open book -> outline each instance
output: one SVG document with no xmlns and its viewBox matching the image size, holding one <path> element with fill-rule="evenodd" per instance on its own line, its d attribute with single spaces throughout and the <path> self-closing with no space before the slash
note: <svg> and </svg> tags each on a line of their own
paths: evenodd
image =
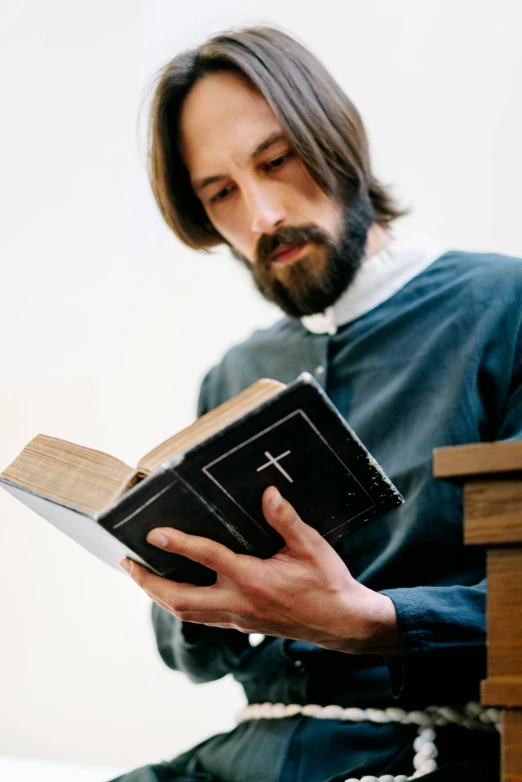
<svg viewBox="0 0 522 782">
<path fill-rule="evenodd" d="M 289 386 L 264 378 L 207 414 L 145 455 L 134 469 L 108 454 L 44 435 L 37 435 L 0 475 L 1 486 L 97 556 L 115 567 L 126 555 L 171 579 L 211 584 L 214 573 L 178 555 L 163 552 L 145 541 L 147 533 L 156 526 L 170 526 L 217 540 L 235 551 L 269 558 L 283 544 L 280 536 L 266 523 L 261 510 L 261 497 L 265 487 L 275 484 L 303 518 L 333 543 L 367 522 L 401 504 L 402 497 L 310 375 L 305 373 Z"/>
</svg>

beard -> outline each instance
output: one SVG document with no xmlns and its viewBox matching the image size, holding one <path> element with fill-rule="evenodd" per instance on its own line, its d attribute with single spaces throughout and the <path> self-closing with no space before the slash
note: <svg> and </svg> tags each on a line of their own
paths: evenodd
<svg viewBox="0 0 522 782">
<path fill-rule="evenodd" d="M 347 289 L 353 281 L 363 261 L 368 231 L 375 218 L 374 210 L 367 196 L 358 195 L 344 211 L 340 238 L 336 241 L 324 230 L 312 224 L 296 227 L 281 227 L 273 234 L 263 234 L 259 240 L 253 264 L 231 247 L 232 254 L 247 266 L 259 292 L 269 301 L 276 304 L 290 317 L 297 318 L 321 312 L 333 304 Z M 276 264 L 272 263 L 271 257 L 279 246 L 302 245 L 307 243 L 324 256 L 319 260 L 308 253 L 292 263 L 278 269 Z"/>
</svg>

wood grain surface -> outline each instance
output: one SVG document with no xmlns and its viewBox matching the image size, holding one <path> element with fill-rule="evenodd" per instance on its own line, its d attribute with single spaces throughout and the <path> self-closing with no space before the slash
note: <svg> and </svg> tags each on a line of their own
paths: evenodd
<svg viewBox="0 0 522 782">
<path fill-rule="evenodd" d="M 502 782 L 522 782 L 522 709 L 506 709 L 503 715 L 502 766 Z"/>
<path fill-rule="evenodd" d="M 522 708 L 522 676 L 499 676 L 489 678 L 481 682 L 481 704 L 488 707 L 505 708 Z"/>
<path fill-rule="evenodd" d="M 488 678 L 481 683 L 481 701 L 483 705 L 502 708 L 502 782 L 522 782 L 522 442 L 486 443 L 434 449 L 433 470 L 435 477 L 464 479 L 464 539 L 466 544 L 488 545 L 487 560 L 488 591 L 487 596 L 487 632 Z"/>
<path fill-rule="evenodd" d="M 522 471 L 522 441 L 508 441 L 510 442 L 486 443 L 480 443 L 437 448 L 433 452 L 433 473 L 435 477 L 442 478 L 509 472 Z"/>
<path fill-rule="evenodd" d="M 508 543 L 522 543 L 522 480 L 502 477 L 503 478 L 471 480 L 467 481 L 464 486 L 464 539 L 466 544 L 500 545 Z"/>
<path fill-rule="evenodd" d="M 522 676 L 522 548 L 496 548 L 488 551 L 487 558 L 488 591 L 487 604 L 487 631 L 488 677 L 505 676 Z"/>
</svg>

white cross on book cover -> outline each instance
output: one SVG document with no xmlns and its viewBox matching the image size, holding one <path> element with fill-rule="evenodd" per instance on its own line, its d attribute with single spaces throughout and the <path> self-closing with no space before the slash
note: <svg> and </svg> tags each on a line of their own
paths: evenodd
<svg viewBox="0 0 522 782">
<path fill-rule="evenodd" d="M 274 484 L 305 521 L 316 529 L 332 544 L 402 504 L 404 499 L 310 374 L 304 373 L 288 386 L 273 380 L 262 379 L 146 454 L 135 469 L 109 455 L 43 435 L 37 435 L 0 476 L 5 489 L 97 556 L 115 567 L 124 556 L 130 556 L 158 573 L 174 580 L 205 584 L 215 581 L 215 573 L 180 556 L 159 550 L 146 542 L 146 536 L 153 527 L 168 526 L 216 540 L 235 551 L 265 558 L 274 555 L 284 541 L 265 520 L 260 506 L 265 488 Z"/>
<path fill-rule="evenodd" d="M 303 409 L 297 409 L 273 423 L 252 437 L 247 439 L 203 467 L 203 472 L 257 525 L 259 514 L 259 497 L 268 483 L 275 485 L 292 505 L 301 507 L 303 517 L 314 516 L 317 520 L 314 525 L 319 532 L 332 538 L 336 531 L 346 524 L 348 506 L 352 524 L 376 507 L 376 500 L 357 478 Z"/>
</svg>

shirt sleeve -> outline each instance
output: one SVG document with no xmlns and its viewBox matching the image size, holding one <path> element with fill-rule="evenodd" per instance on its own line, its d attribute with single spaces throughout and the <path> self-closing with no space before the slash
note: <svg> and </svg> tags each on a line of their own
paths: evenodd
<svg viewBox="0 0 522 782">
<path fill-rule="evenodd" d="M 391 598 L 395 605 L 403 647 L 403 657 L 385 657 L 389 669 L 393 694 L 406 708 L 418 708 L 423 706 L 462 703 L 479 700 L 479 683 L 486 675 L 485 619 L 486 579 L 474 586 L 419 587 L 391 589 L 381 591 Z"/>
<path fill-rule="evenodd" d="M 185 673 L 194 683 L 202 683 L 216 680 L 233 671 L 238 667 L 242 651 L 250 648 L 248 635 L 234 630 L 228 630 L 191 623 L 182 622 L 174 616 L 154 603 L 152 607 L 152 621 L 159 653 L 166 665 L 173 669 Z"/>
<path fill-rule="evenodd" d="M 194 682 L 201 683 L 216 680 L 233 671 L 237 667 L 242 651 L 250 647 L 248 635 L 234 630 L 229 630 L 192 623 L 184 623 L 155 603 L 152 606 L 152 622 L 159 653 L 166 665 L 175 670 L 183 672 Z M 197 413 L 199 417 L 213 407 L 208 398 L 209 382 L 215 370 L 210 370 L 205 377 L 200 388 Z"/>
</svg>

